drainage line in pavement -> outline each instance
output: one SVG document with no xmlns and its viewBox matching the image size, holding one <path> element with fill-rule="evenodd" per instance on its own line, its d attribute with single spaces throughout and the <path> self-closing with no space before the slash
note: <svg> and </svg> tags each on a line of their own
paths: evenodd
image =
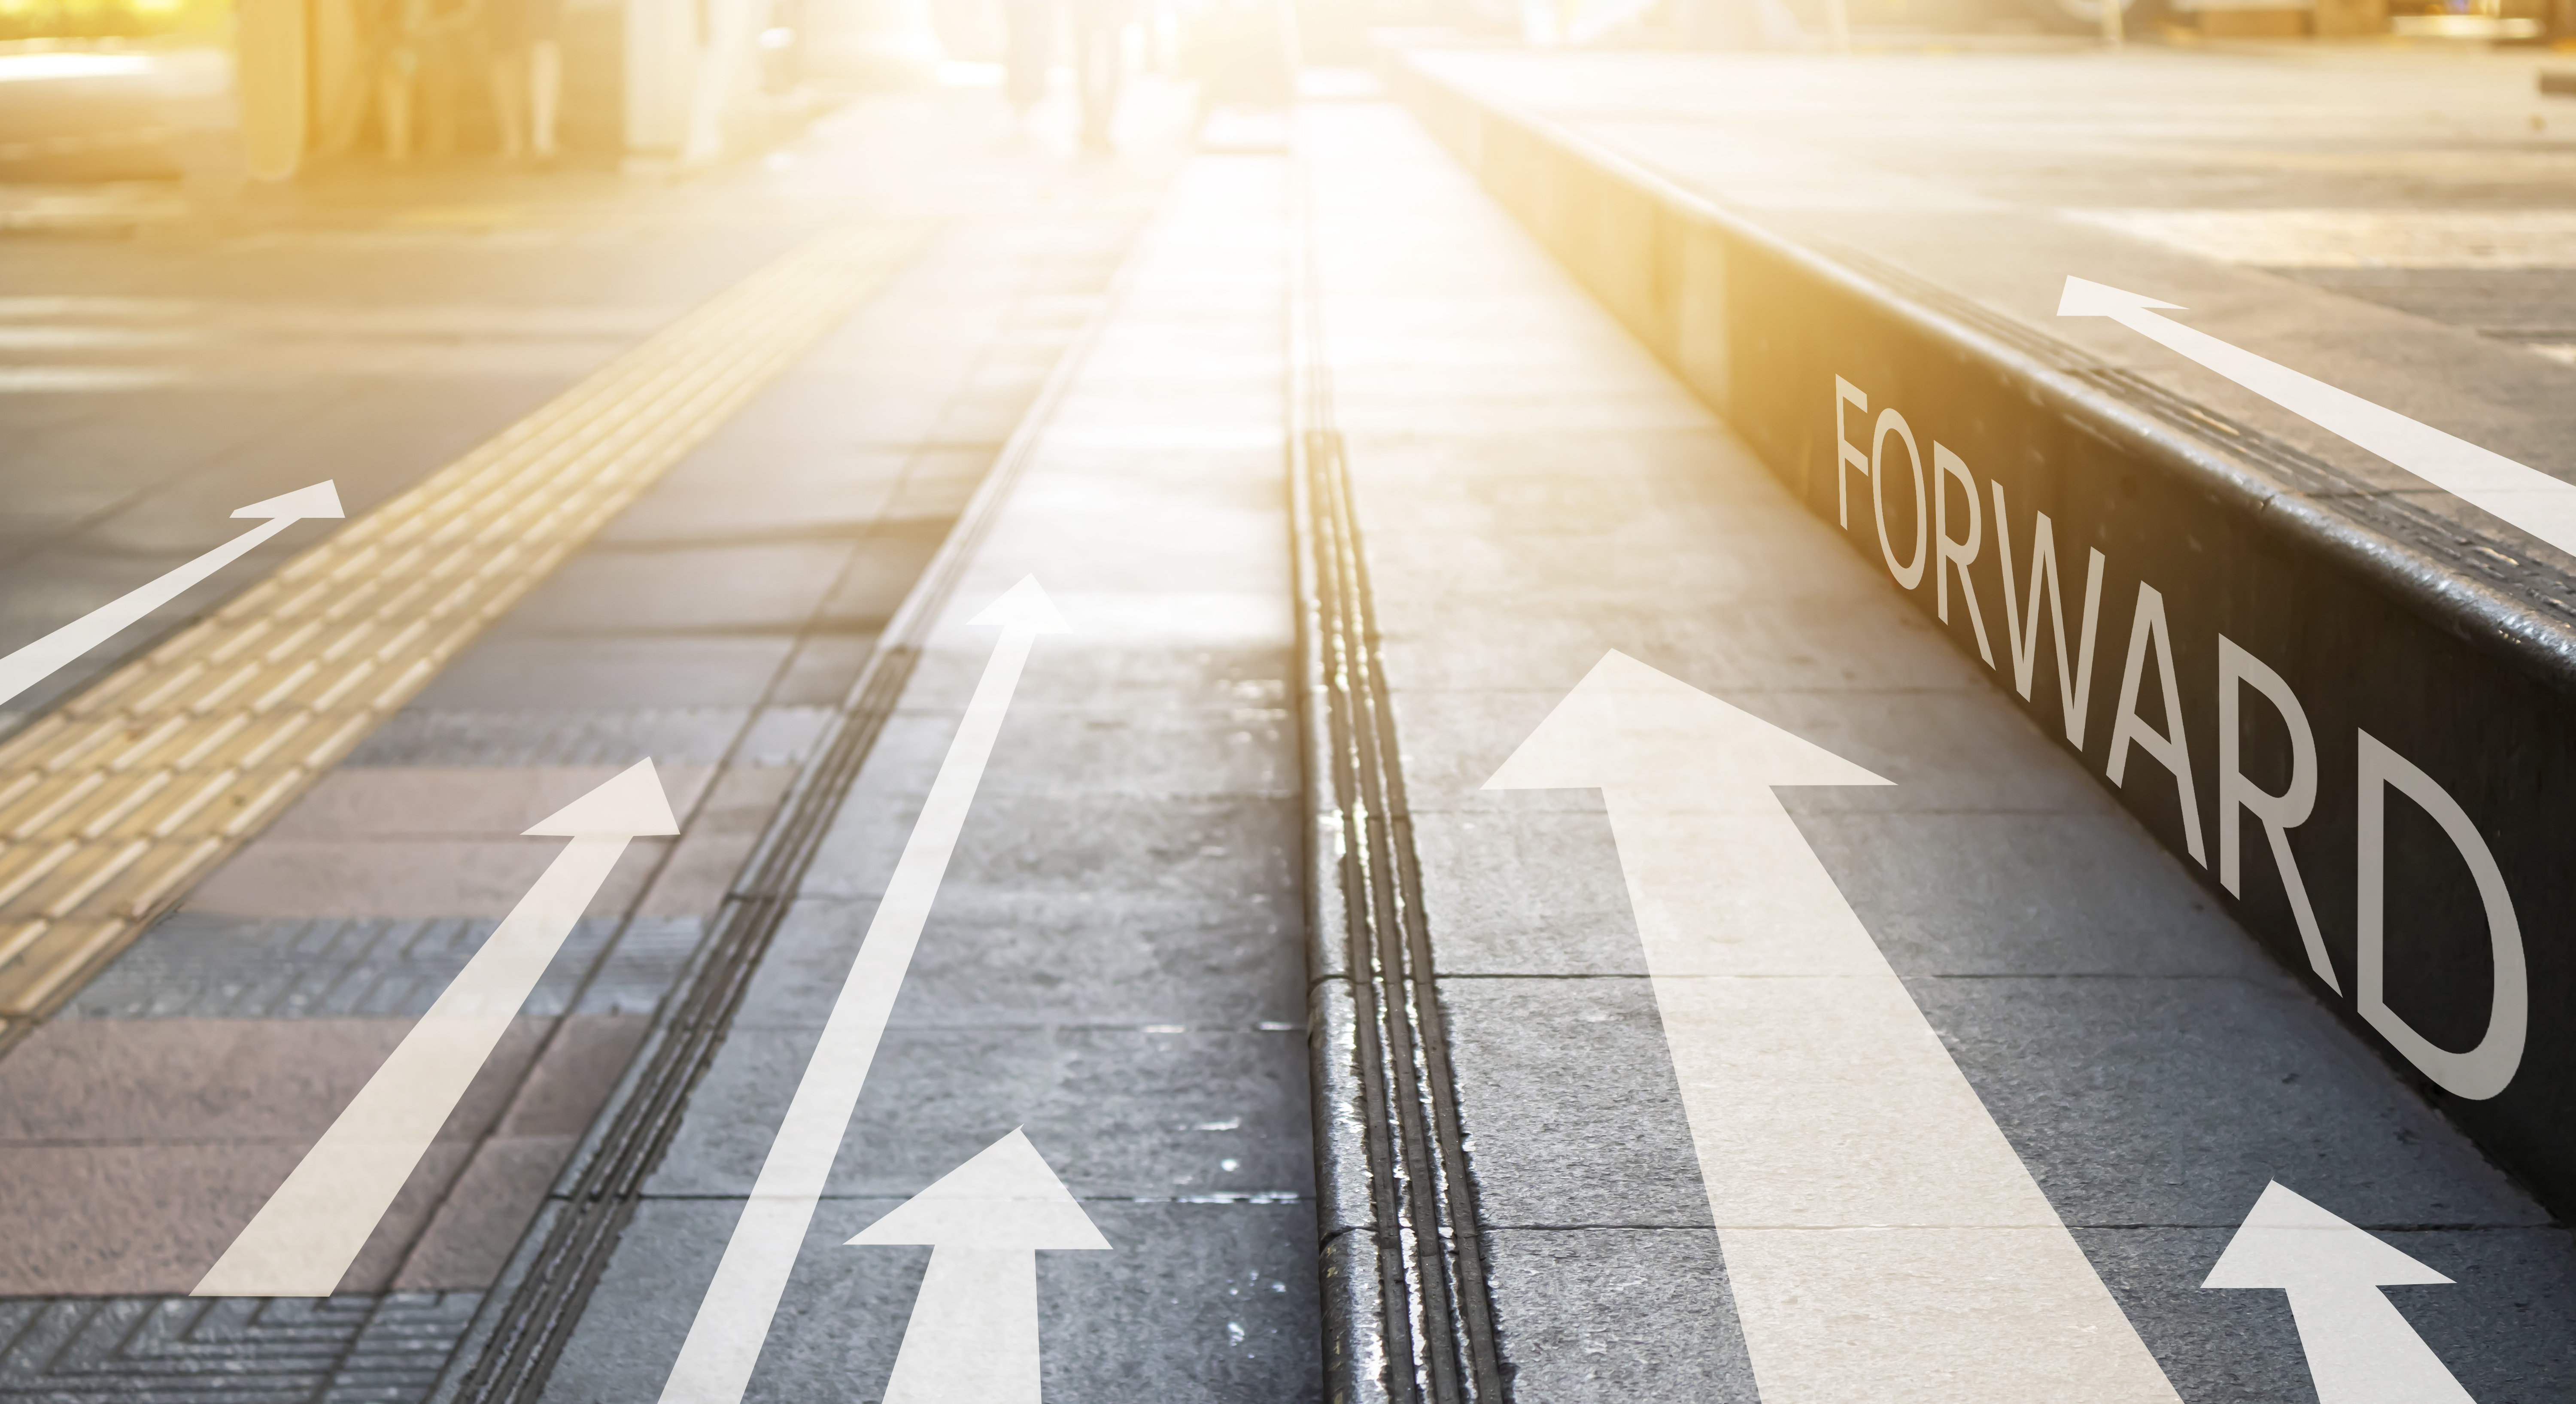
<svg viewBox="0 0 2576 1404">
<path fill-rule="evenodd" d="M 642 1200 L 642 1188 L 676 1134 L 695 1086 L 716 1057 L 747 988 L 851 788 L 903 693 L 931 629 L 1032 451 L 1038 430 L 1046 423 L 1126 290 L 1129 264 L 1120 266 L 1093 315 L 1066 349 L 946 538 L 889 623 L 814 758 L 804 767 L 734 884 L 686 976 L 612 1098 L 610 1113 L 596 1122 L 429 1397 L 433 1404 L 530 1404 L 537 1399 Z"/>
<path fill-rule="evenodd" d="M 1310 816 L 1309 927 L 1318 1019 L 1313 1033 L 1319 1199 L 1323 1207 L 1327 1398 L 1334 1404 L 1501 1404 L 1505 1399 L 1481 1238 L 1430 951 L 1411 824 L 1343 443 L 1332 423 L 1330 383 L 1312 267 L 1311 219 L 1301 198 L 1290 324 L 1292 518 L 1299 586 L 1301 697 Z M 1357 1146 L 1343 1117 L 1354 1101 L 1359 1118 Z M 1349 1260 L 1363 1241 L 1375 1262 Z M 1341 1214 L 1360 1214 L 1364 1224 L 1336 1223 Z"/>
</svg>

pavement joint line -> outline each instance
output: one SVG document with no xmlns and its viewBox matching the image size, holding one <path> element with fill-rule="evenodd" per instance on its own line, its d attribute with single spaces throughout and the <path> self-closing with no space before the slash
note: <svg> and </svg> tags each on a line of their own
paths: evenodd
<svg viewBox="0 0 2576 1404">
<path fill-rule="evenodd" d="M 0 743 L 0 933 L 0 1049 L 4 1049 L 183 892 L 364 738 L 657 479 L 791 365 L 910 257 L 930 233 L 923 222 L 862 220 L 829 228 L 683 315 L 479 446 L 333 534 Z"/>
</svg>

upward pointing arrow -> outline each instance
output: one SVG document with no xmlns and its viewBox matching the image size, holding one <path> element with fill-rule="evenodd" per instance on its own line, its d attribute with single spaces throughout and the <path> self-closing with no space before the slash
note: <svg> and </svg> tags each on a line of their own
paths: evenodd
<svg viewBox="0 0 2576 1404">
<path fill-rule="evenodd" d="M 530 836 L 564 836 L 571 840 L 197 1285 L 192 1296 L 330 1296 L 633 837 L 679 832 L 651 763 L 645 759 L 525 831 Z"/>
<path fill-rule="evenodd" d="M 1067 632 L 1066 623 L 1034 576 L 1025 576 L 967 622 L 1001 631 L 870 923 L 660 1395 L 661 1404 L 740 1404 L 758 1360 L 915 950 L 1037 634 Z"/>
<path fill-rule="evenodd" d="M 2184 310 L 2172 304 L 2070 276 L 2064 286 L 2057 315 L 2108 317 L 2566 553 L 2576 554 L 2576 486 L 2159 315 L 2158 310 Z"/>
<path fill-rule="evenodd" d="M 1495 774 L 1488 789 L 1601 787 L 1760 1395 L 1767 1401 L 1977 1400 L 1982 1404 L 2179 1404 L 2152 1358 L 1771 789 L 1781 785 L 1886 785 L 1868 770 L 1615 651 L 1604 657 Z"/>
<path fill-rule="evenodd" d="M 2321 1404 L 2474 1404 L 2467 1393 L 2379 1288 L 2384 1286 L 2449 1284 L 2452 1280 L 2274 1181 L 2270 1183 L 2202 1285 L 2206 1288 L 2285 1290 Z"/>
<path fill-rule="evenodd" d="M 229 515 L 237 519 L 266 518 L 264 524 L 247 532 L 0 659 L 0 705 L 13 698 L 305 517 L 337 519 L 344 515 L 332 481 L 326 481 L 237 509 Z"/>
<path fill-rule="evenodd" d="M 930 1245 L 934 1250 L 883 1398 L 883 1404 L 1040 1404 L 1040 1351 L 1036 1302 L 1035 1253 L 1039 1250 L 1105 1250 L 1111 1247 L 1024 1135 L 1018 1128 L 848 1241 L 849 1245 Z"/>
</svg>

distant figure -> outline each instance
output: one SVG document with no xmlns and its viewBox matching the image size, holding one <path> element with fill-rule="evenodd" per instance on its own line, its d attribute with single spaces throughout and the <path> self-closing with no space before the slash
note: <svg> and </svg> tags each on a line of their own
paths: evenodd
<svg viewBox="0 0 2576 1404">
<path fill-rule="evenodd" d="M 1132 14 L 1132 0 L 1070 0 L 1075 61 L 1081 95 L 1083 144 L 1094 149 L 1107 149 L 1123 74 L 1125 33 Z"/>
<path fill-rule="evenodd" d="M 1053 44 L 1055 15 L 1052 0 L 1003 0 L 1007 31 L 1006 56 L 1007 95 L 1023 123 L 1045 94 Z"/>
<path fill-rule="evenodd" d="M 356 9 L 361 75 L 335 144 L 344 149 L 353 144 L 372 104 L 385 156 L 392 162 L 408 161 L 413 151 L 413 117 L 423 55 L 422 32 L 427 19 L 426 6 L 413 0 L 361 0 Z"/>
<path fill-rule="evenodd" d="M 486 22 L 489 42 L 489 75 L 503 161 L 517 161 L 531 157 L 539 163 L 551 163 L 557 156 L 556 125 L 560 105 L 562 0 L 487 0 Z"/>
</svg>

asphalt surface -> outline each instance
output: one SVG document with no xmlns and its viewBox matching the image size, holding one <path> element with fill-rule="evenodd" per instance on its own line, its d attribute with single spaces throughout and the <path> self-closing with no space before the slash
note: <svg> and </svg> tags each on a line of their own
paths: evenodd
<svg viewBox="0 0 2576 1404">
<path fill-rule="evenodd" d="M 833 223 L 870 219 L 921 231 L 916 251 L 855 310 L 0 1062 L 0 1399 L 468 1400 L 514 1330 L 550 1342 L 520 1399 L 654 1398 L 709 1312 L 759 1332 L 743 1399 L 882 1398 L 901 1354 L 1009 1336 L 931 1316 L 934 1247 L 849 1241 L 1017 1131 L 1109 1250 L 1035 1252 L 1033 1322 L 1048 1399 L 1339 1400 L 1335 1360 L 1379 1337 L 1328 1315 L 1319 1248 L 1392 1232 L 1359 1204 L 1372 1166 L 1307 954 L 1346 919 L 1312 887 L 1299 702 L 1290 434 L 1337 434 L 1371 603 L 1436 1026 L 1505 1398 L 1852 1399 L 1883 1336 L 1781 1355 L 1746 1265 L 1762 1231 L 1711 1206 L 1803 1189 L 1691 1114 L 1701 1056 L 1641 933 L 1681 919 L 1641 895 L 1599 791 L 1482 788 L 1612 649 L 1894 782 L 1778 791 L 1802 841 L 2175 1396 L 2192 1403 L 2322 1399 L 2285 1293 L 2200 1285 L 2272 1182 L 2450 1278 L 2385 1295 L 2478 1404 L 2555 1401 L 2576 1384 L 2576 1240 L 2213 902 L 2180 862 L 1614 320 L 1390 100 L 1342 74 L 1292 122 L 1231 118 L 1189 150 L 1187 107 L 1151 85 L 1133 101 L 1120 157 L 1074 158 L 1063 111 L 1016 135 L 990 91 L 948 91 L 857 103 L 769 161 L 667 189 L 445 173 L 321 186 L 280 206 L 150 216 L 133 238 L 19 237 L 0 266 L 0 649 L 13 648 L 234 534 L 231 507 L 332 476 L 354 519 L 517 422 L 610 357 Z M 2343 219 L 2344 263 L 2279 262 L 2325 237 L 2279 213 L 2333 204 L 2554 207 L 2563 152 L 2519 109 L 2469 112 L 2477 160 L 2351 137 L 2372 73 L 2238 58 L 1871 59 L 1868 112 L 1790 59 L 1712 87 L 1688 57 L 1440 60 L 1808 232 L 1909 261 L 1962 298 L 2020 308 L 2030 241 L 2098 253 L 2109 283 L 2213 296 L 2233 335 L 2292 326 L 2360 389 L 2553 469 L 2568 469 L 2559 226 L 2522 217 L 2514 252 L 2465 269 L 2389 258 L 2425 221 Z M 480 945 L 561 844 L 520 831 L 636 760 L 652 759 L 681 827 L 632 846 L 330 1299 L 192 1299 L 186 1293 Z M 997 633 L 974 616 L 1032 576 L 1068 626 L 1033 638 L 897 982 L 858 983 L 950 759 L 971 741 Z M 701 1016 L 713 1030 L 624 1198 L 600 1268 L 539 1324 L 521 1306 L 585 1168 Z M 816 1079 L 857 1090 L 769 1305 L 731 1293 L 718 1264 L 768 1220 L 754 1186 Z M 331 530 L 310 521 L 12 704 L 22 727 Z M 1925 1312 L 1904 1400 L 2145 1397 L 1978 1392 L 1992 1297 Z M 823 816 L 732 999 L 703 1007 L 715 940 L 797 815 Z M 2009 61 L 2030 105 L 2116 89 L 2096 142 L 2036 161 L 2008 110 L 1971 111 Z M 1812 1110 L 1864 1165 L 1903 1108 L 1863 1065 L 1821 1079 Z M 2230 108 L 2306 135 L 2249 157 L 2214 113 L 2247 71 L 2299 102 Z M 814 1055 L 853 998 L 887 1012 L 856 1066 Z M 1360 1354 L 1358 1399 L 1420 1397 Z M 1946 139 L 1913 123 L 1935 97 L 1962 113 Z M 2336 453 L 2254 402 L 2226 408 Z"/>
</svg>

